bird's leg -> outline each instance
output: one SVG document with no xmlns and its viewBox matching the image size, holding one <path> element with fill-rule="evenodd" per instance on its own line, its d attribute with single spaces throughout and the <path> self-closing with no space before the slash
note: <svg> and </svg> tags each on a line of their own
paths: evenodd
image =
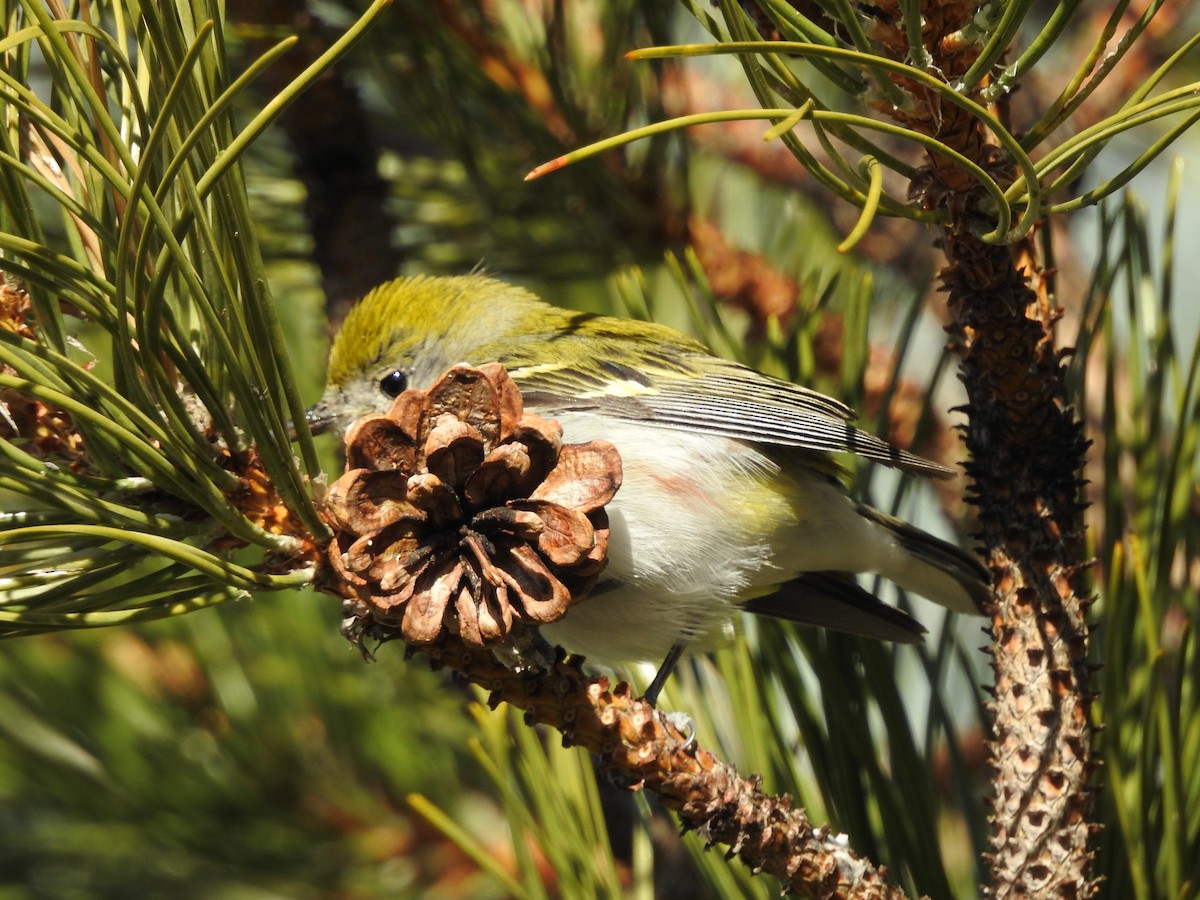
<svg viewBox="0 0 1200 900">
<path fill-rule="evenodd" d="M 656 714 L 671 725 L 684 736 L 683 748 L 688 750 L 693 744 L 696 732 L 695 724 L 688 713 L 675 711 L 667 713 L 657 711 L 656 704 L 660 693 L 666 682 L 675 669 L 687 645 L 687 641 L 681 639 L 672 645 L 665 659 L 644 695 L 643 700 L 656 710 Z"/>
<path fill-rule="evenodd" d="M 680 640 L 673 644 L 658 671 L 644 695 L 643 699 L 653 707 L 656 707 L 658 698 L 666 682 L 675 669 L 687 645 L 686 640 Z"/>
</svg>

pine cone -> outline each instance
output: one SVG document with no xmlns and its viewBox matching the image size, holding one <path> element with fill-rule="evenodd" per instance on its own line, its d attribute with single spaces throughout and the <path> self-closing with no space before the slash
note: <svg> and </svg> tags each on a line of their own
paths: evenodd
<svg viewBox="0 0 1200 900">
<path fill-rule="evenodd" d="M 0 439 L 15 442 L 19 449 L 40 459 L 66 459 L 73 471 L 87 471 L 87 449 L 70 413 L 54 407 L 31 395 L 10 389 L 0 389 Z M 28 293 L 10 276 L 0 270 L 0 331 L 6 331 L 32 342 L 41 342 Z M 0 362 L 0 374 L 12 375 L 18 373 L 10 366 Z"/>
<path fill-rule="evenodd" d="M 525 412 L 518 388 L 498 363 L 475 368 L 459 364 L 428 389 L 402 392 L 386 415 L 369 415 L 355 422 L 346 435 L 347 472 L 330 487 L 324 506 L 336 534 L 329 551 L 335 589 L 350 600 L 349 611 L 361 621 L 347 631 L 359 634 L 370 622 L 399 629 L 409 643 L 428 645 L 448 629 L 476 647 L 503 641 L 517 622 L 536 626 L 554 621 L 591 590 L 606 562 L 608 525 L 603 506 L 612 499 L 621 482 L 621 463 L 614 446 L 604 441 L 563 445 L 560 425 Z"/>
</svg>

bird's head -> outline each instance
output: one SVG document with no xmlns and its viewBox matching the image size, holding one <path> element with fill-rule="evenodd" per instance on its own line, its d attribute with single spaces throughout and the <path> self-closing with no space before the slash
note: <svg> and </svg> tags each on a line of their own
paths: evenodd
<svg viewBox="0 0 1200 900">
<path fill-rule="evenodd" d="M 330 354 L 326 388 L 321 400 L 308 411 L 306 419 L 315 434 L 327 431 L 342 432 L 354 420 L 372 412 L 386 412 L 394 398 L 407 388 L 425 388 L 455 363 L 465 362 L 477 365 L 495 360 L 507 337 L 530 333 L 532 320 L 552 309 L 523 289 L 481 274 L 452 277 L 407 277 L 388 282 L 372 290 L 349 312 L 336 336 Z"/>
</svg>

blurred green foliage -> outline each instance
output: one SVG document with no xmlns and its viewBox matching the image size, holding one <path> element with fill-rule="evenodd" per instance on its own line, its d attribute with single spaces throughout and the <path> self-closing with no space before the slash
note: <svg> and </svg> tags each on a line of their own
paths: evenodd
<svg viewBox="0 0 1200 900">
<path fill-rule="evenodd" d="M 480 698 L 387 645 L 366 665 L 338 633 L 337 601 L 288 590 L 196 614 L 110 631 L 45 635 L 5 643 L 0 657 L 0 898 L 197 897 L 769 896 L 778 890 L 689 837 L 682 843 L 652 805 L 595 780 L 588 758 L 503 712 L 486 712 Z M 922 430 L 959 397 L 944 367 L 936 318 L 924 310 L 933 257 L 914 223 L 880 224 L 858 258 L 832 250 L 855 217 L 798 185 L 796 171 L 774 156 L 764 165 L 748 148 L 672 135 L 524 184 L 529 168 L 590 141 L 663 117 L 699 89 L 709 108 L 742 89 L 733 58 L 690 64 L 625 62 L 633 47 L 704 39 L 683 6 L 618 1 L 395 4 L 343 64 L 381 149 L 385 199 L 406 271 L 490 270 L 521 279 L 553 301 L 631 315 L 649 315 L 699 334 L 720 352 L 817 384 L 858 406 L 875 398 L 865 427 L 883 430 L 878 399 L 863 384 L 867 372 L 903 372 L 929 396 Z M 1097 432 L 1096 544 L 1102 635 L 1096 660 L 1107 662 L 1099 707 L 1107 759 L 1098 872 L 1111 896 L 1183 897 L 1200 879 L 1200 720 L 1196 660 L 1197 355 L 1170 319 L 1170 264 L 1148 250 L 1148 226 L 1132 204 L 1105 220 L 1099 242 L 1107 247 L 1086 302 L 1065 298 L 1079 318 L 1078 400 Z M 771 623 L 747 625 L 747 637 L 709 659 L 694 660 L 668 688 L 664 703 L 695 715 L 701 741 L 788 793 L 906 885 L 934 897 L 974 896 L 986 843 L 979 623 L 944 620 L 913 600 L 931 633 L 924 648 L 886 647 Z M 267 132 L 244 159 L 256 237 L 297 372 L 297 391 L 315 399 L 327 322 L 291 150 L 279 129 Z M 694 242 L 693 216 L 715 221 L 728 244 L 797 284 L 796 309 L 775 318 L 713 297 L 711 258 Z M 859 486 L 879 505 L 893 507 L 946 534 L 967 526 L 946 519 L 928 492 L 908 492 L 885 473 L 860 472 Z M 816 358 L 822 324 L 841 336 L 835 367 Z M 353 3 L 313 5 L 332 28 L 346 24 Z M 238 97 L 238 120 L 250 120 L 269 98 L 247 92 Z M 255 33 L 247 19 L 225 25 L 229 49 Z M 335 447 L 321 446 L 325 471 L 336 471 Z M 1130 314 L 1113 325 L 1114 296 Z M 103 5 L 104 19 L 135 4 Z"/>
</svg>

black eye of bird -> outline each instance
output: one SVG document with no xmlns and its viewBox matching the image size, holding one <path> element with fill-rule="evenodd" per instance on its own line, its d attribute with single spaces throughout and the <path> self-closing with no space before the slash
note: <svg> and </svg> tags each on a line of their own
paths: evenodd
<svg viewBox="0 0 1200 900">
<path fill-rule="evenodd" d="M 407 388 L 408 382 L 407 376 L 403 371 L 395 370 L 383 377 L 380 382 L 380 388 L 388 397 L 395 398 Z"/>
</svg>

